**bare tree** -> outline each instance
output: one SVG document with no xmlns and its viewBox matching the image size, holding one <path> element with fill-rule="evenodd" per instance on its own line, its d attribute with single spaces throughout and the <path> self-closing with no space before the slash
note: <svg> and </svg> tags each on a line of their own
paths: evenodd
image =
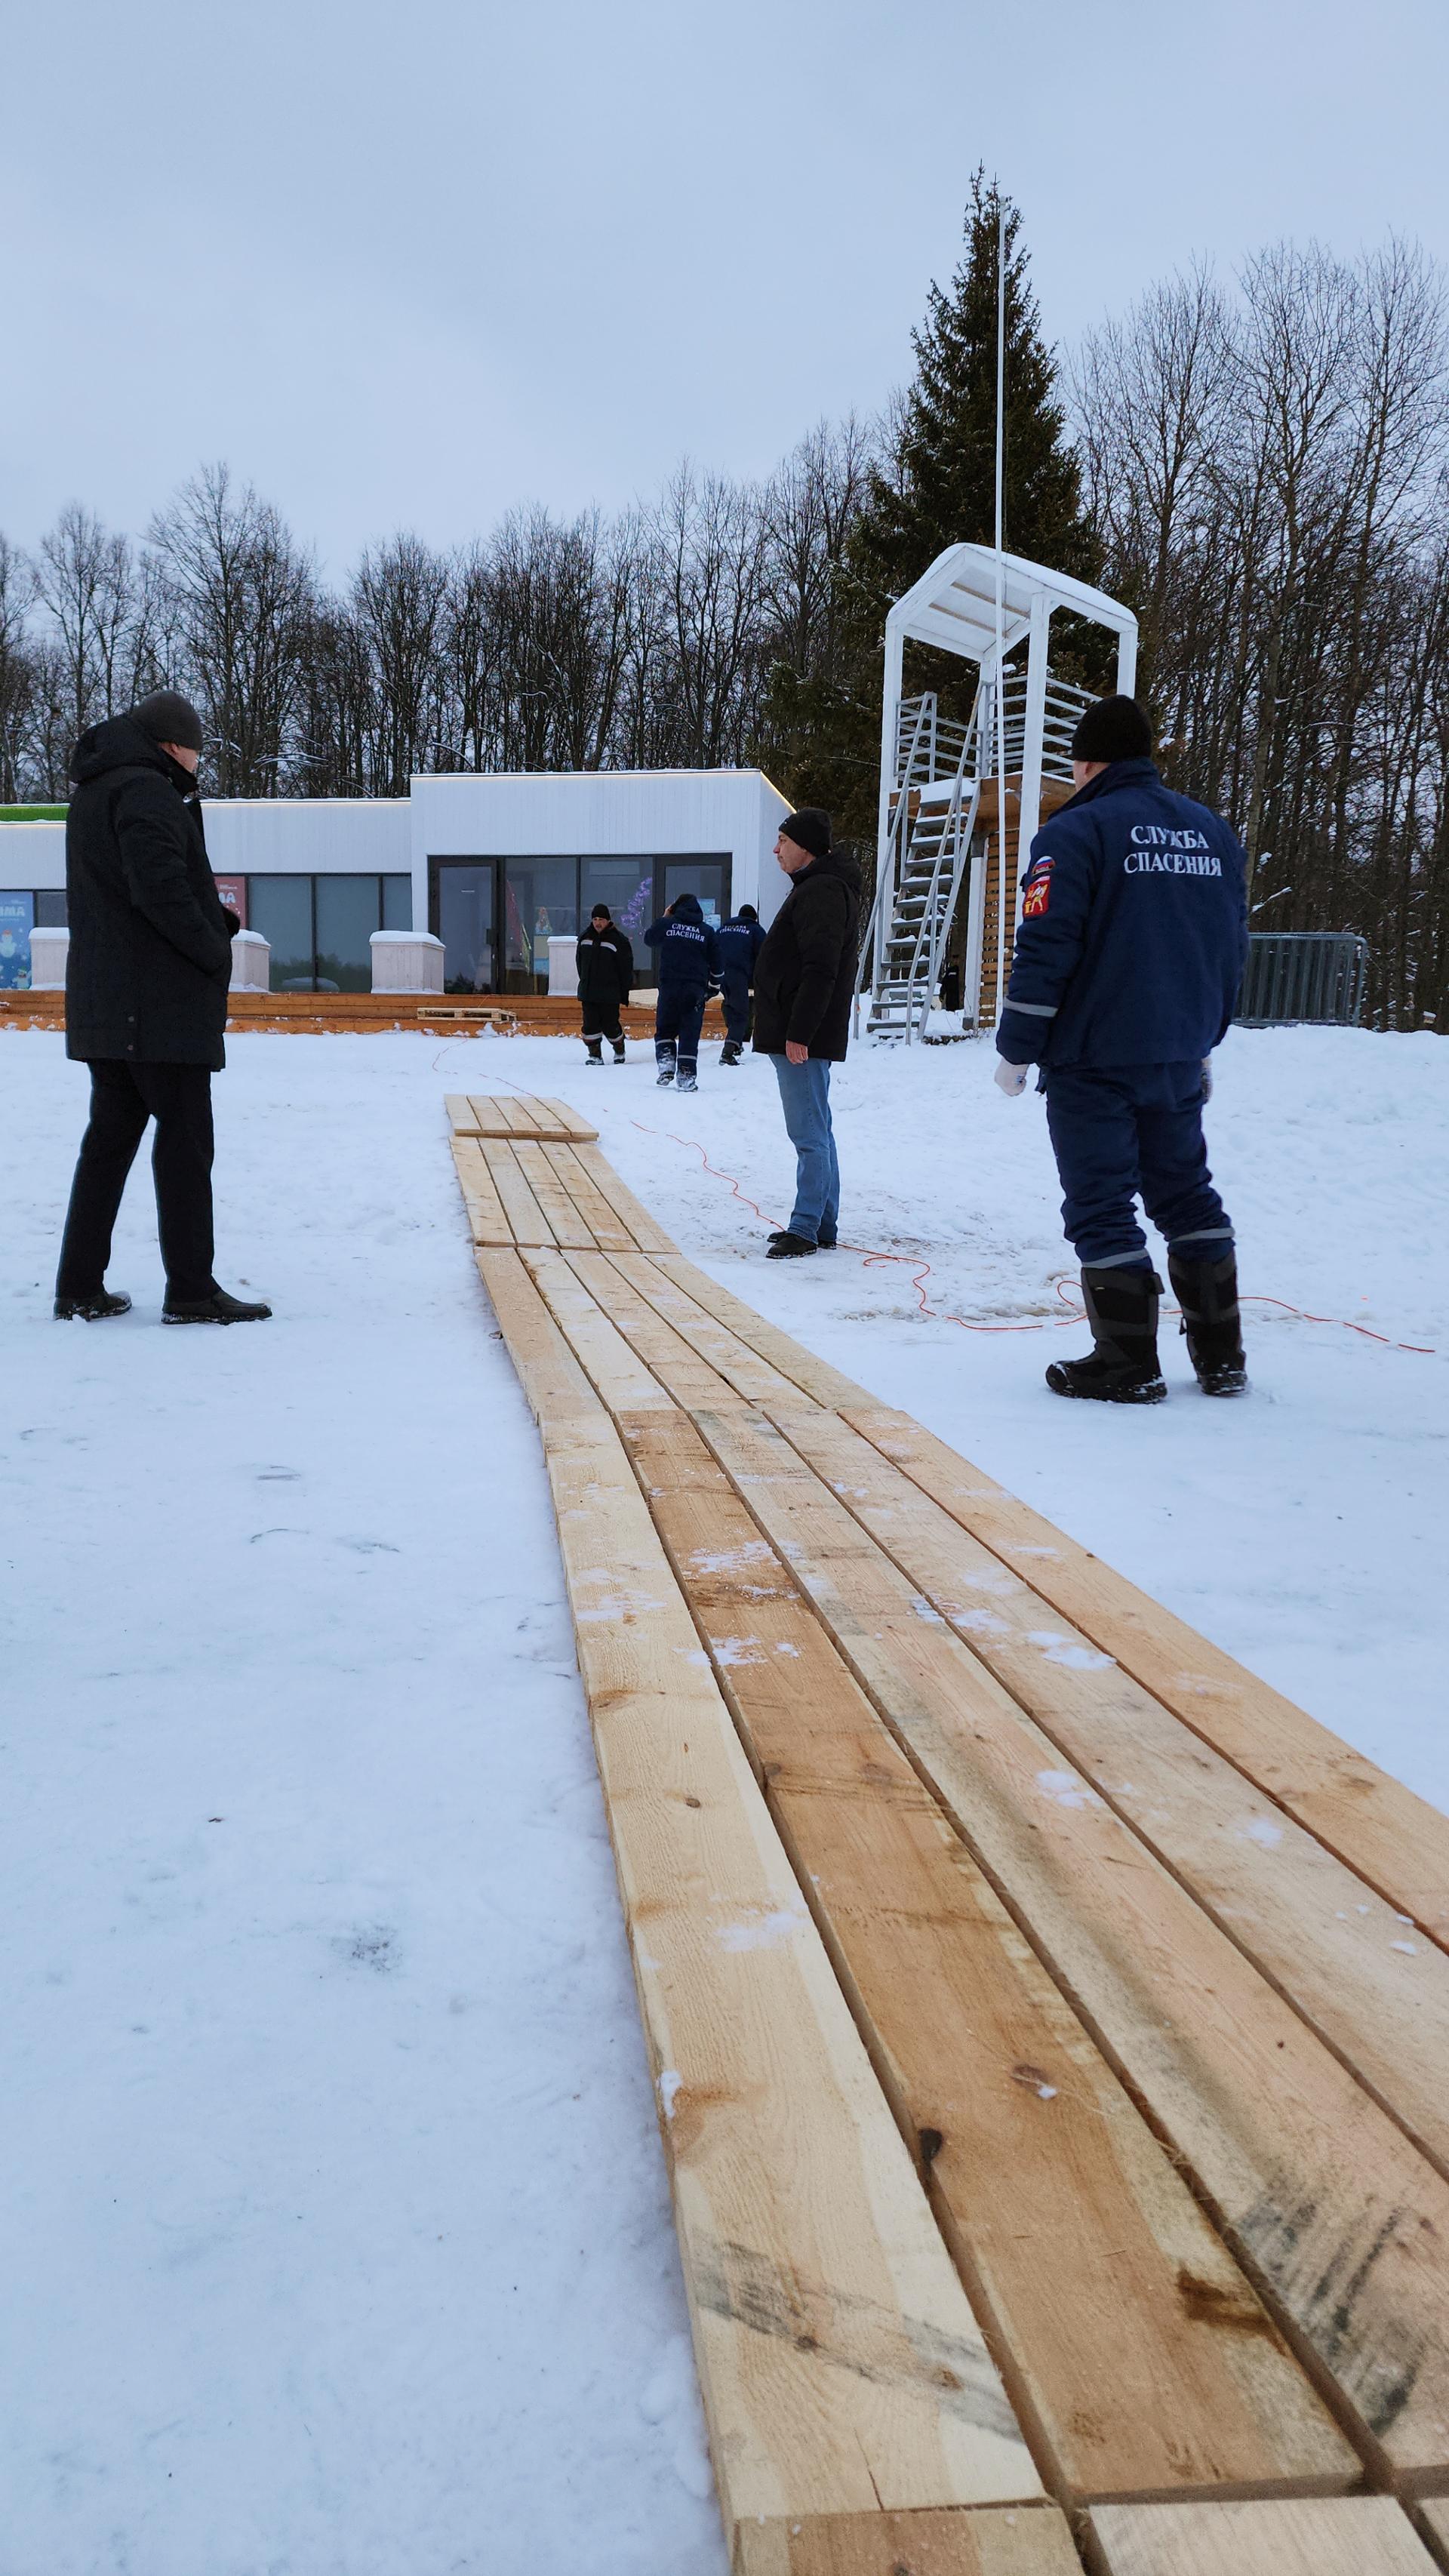
<svg viewBox="0 0 1449 2576">
<path fill-rule="evenodd" d="M 218 791 L 224 795 L 276 795 L 283 782 L 289 731 L 300 697 L 300 657 L 315 589 L 310 559 L 297 548 L 280 514 L 248 485 L 237 487 L 226 464 L 204 468 L 153 521 L 149 536 L 178 609 L 179 636 L 186 669 L 202 707 Z"/>
</svg>

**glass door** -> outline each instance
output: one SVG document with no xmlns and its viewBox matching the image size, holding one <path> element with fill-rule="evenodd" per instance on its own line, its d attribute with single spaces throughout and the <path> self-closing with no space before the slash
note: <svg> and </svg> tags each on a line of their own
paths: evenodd
<svg viewBox="0 0 1449 2576">
<path fill-rule="evenodd" d="M 433 933 L 444 942 L 444 989 L 451 993 L 483 993 L 497 990 L 495 949 L 497 865 L 492 859 L 446 859 L 431 862 Z"/>
</svg>

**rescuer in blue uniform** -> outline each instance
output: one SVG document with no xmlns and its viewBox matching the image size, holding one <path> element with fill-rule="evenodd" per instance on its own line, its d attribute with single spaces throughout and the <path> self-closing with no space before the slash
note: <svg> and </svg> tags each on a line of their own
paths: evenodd
<svg viewBox="0 0 1449 2576">
<path fill-rule="evenodd" d="M 710 986 L 719 970 L 715 931 L 707 924 L 697 897 L 686 891 L 645 931 L 646 944 L 657 952 L 658 976 L 655 1041 L 658 1085 L 668 1086 L 677 1080 L 680 1091 L 696 1091 L 699 1040 Z"/>
<path fill-rule="evenodd" d="M 754 906 L 745 903 L 716 932 L 726 1038 L 720 1061 L 723 1066 L 737 1065 L 751 1032 L 751 993 L 755 962 L 766 936 Z"/>
<path fill-rule="evenodd" d="M 1033 839 L 1007 996 L 997 1033 L 997 1084 L 1016 1096 L 1037 1065 L 1062 1187 L 1064 1227 L 1077 1252 L 1094 1349 L 1088 1358 L 1050 1366 L 1046 1383 L 1059 1395 L 1144 1404 L 1166 1396 L 1155 1344 L 1161 1288 L 1136 1211 L 1136 1197 L 1167 1242 L 1169 1271 L 1199 1383 L 1209 1395 L 1234 1395 L 1245 1388 L 1233 1231 L 1208 1171 L 1201 1116 L 1211 1083 L 1207 1059 L 1229 1027 L 1247 953 L 1245 853 L 1225 820 L 1164 787 L 1152 758 L 1151 727 L 1135 700 L 1116 695 L 1086 709 L 1072 739 L 1074 795 Z"/>
</svg>

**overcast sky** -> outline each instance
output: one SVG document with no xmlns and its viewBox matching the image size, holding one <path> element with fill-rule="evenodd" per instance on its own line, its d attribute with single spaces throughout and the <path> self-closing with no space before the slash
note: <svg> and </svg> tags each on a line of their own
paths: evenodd
<svg viewBox="0 0 1449 2576">
<path fill-rule="evenodd" d="M 226 459 L 274 500 L 338 573 L 369 537 L 408 525 L 439 544 L 474 534 L 515 501 L 615 506 L 655 487 L 683 453 L 733 473 L 763 471 L 821 415 L 873 410 L 906 374 L 928 282 L 954 265 L 970 171 L 982 160 L 1019 201 L 1048 336 L 1065 343 L 1195 252 L 1231 265 L 1270 238 L 1316 236 L 1347 254 L 1397 228 L 1449 258 L 1443 115 L 1449 71 L 1446 0 L 1150 0 L 709 0 L 131 0 L 2 0 L 0 529 L 27 544 L 72 497 L 133 530 L 201 459 Z"/>
</svg>

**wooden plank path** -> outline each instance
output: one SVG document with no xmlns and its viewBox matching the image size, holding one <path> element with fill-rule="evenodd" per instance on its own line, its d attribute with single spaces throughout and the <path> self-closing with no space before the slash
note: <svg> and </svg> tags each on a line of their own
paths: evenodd
<svg viewBox="0 0 1449 2576">
<path fill-rule="evenodd" d="M 740 2576 L 1227 2576 L 1231 2569 L 1419 2576 L 1449 2554 L 1449 1823 L 937 1441 L 771 1325 L 685 1259 L 561 1103 L 469 1098 L 447 1104 L 477 1262 L 543 1437 L 660 2112 L 721 2504 Z"/>
</svg>

